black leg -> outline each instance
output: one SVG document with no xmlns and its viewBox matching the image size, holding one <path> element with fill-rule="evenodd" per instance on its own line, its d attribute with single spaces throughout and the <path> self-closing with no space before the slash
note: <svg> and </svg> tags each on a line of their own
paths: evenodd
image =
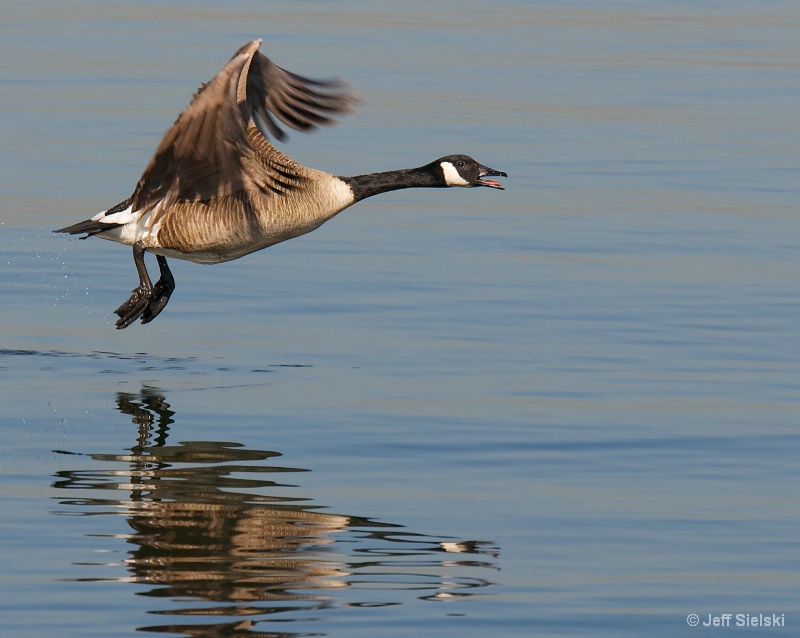
<svg viewBox="0 0 800 638">
<path fill-rule="evenodd" d="M 160 277 L 154 286 L 153 297 L 144 310 L 141 316 L 141 323 L 146 324 L 153 320 L 166 306 L 175 288 L 175 282 L 166 260 L 163 256 L 157 254 L 157 259 L 160 271 Z"/>
<path fill-rule="evenodd" d="M 140 281 L 139 286 L 133 290 L 130 298 L 118 307 L 114 312 L 120 317 L 116 324 L 116 329 L 124 329 L 141 316 L 154 297 L 154 290 L 146 269 L 144 258 L 145 248 L 142 242 L 138 242 L 133 245 L 133 255 L 134 261 Z"/>
</svg>

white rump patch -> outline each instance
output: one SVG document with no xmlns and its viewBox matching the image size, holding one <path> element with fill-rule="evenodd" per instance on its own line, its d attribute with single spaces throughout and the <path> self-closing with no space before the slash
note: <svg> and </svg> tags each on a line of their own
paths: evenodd
<svg viewBox="0 0 800 638">
<path fill-rule="evenodd" d="M 139 239 L 138 235 L 138 224 L 139 212 L 133 212 L 131 205 L 125 209 L 114 213 L 108 214 L 104 211 L 92 217 L 92 221 L 98 221 L 104 224 L 115 225 L 108 230 L 100 232 L 97 236 L 101 238 L 110 240 L 125 244 L 131 245 Z"/>
<path fill-rule="evenodd" d="M 470 183 L 465 180 L 459 173 L 455 166 L 449 162 L 445 161 L 440 163 L 445 179 L 446 184 L 449 186 L 458 186 L 463 187 L 470 186 Z"/>
<path fill-rule="evenodd" d="M 94 221 L 100 221 L 101 223 L 116 224 L 128 224 L 136 219 L 132 212 L 132 208 L 131 206 L 121 211 L 107 215 L 105 210 L 91 218 Z"/>
</svg>

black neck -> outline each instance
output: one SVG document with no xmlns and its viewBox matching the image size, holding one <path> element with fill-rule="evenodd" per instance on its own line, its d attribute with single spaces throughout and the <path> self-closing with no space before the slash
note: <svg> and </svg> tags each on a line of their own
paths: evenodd
<svg viewBox="0 0 800 638">
<path fill-rule="evenodd" d="M 355 195 L 355 202 L 369 197 L 390 191 L 409 188 L 432 187 L 440 187 L 445 186 L 429 164 L 420 168 L 404 169 L 340 178 L 350 185 Z"/>
</svg>

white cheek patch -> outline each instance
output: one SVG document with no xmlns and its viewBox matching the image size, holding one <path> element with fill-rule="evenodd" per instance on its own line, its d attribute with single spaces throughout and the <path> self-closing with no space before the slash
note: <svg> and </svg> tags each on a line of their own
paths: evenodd
<svg viewBox="0 0 800 638">
<path fill-rule="evenodd" d="M 470 185 L 459 173 L 452 163 L 445 161 L 440 163 L 445 179 L 446 184 L 449 186 L 456 186 L 465 187 Z"/>
</svg>

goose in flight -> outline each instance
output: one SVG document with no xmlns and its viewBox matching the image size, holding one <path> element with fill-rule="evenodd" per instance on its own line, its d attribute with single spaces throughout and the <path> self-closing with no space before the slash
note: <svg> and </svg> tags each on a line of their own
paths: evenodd
<svg viewBox="0 0 800 638">
<path fill-rule="evenodd" d="M 262 40 L 255 40 L 240 48 L 220 72 L 199 90 L 165 135 L 129 198 L 87 220 L 53 231 L 99 237 L 132 246 L 139 282 L 129 298 L 116 309 L 118 330 L 125 328 L 138 319 L 148 324 L 166 307 L 175 285 L 166 257 L 207 264 L 229 261 L 312 231 L 359 200 L 393 190 L 422 187 L 504 187 L 488 177 L 508 175 L 482 165 L 467 155 L 448 155 L 420 167 L 344 177 L 302 166 L 275 148 L 269 139 L 284 140 L 285 134 L 279 124 L 302 131 L 334 123 L 333 117 L 351 112 L 357 97 L 340 81 L 317 81 L 284 70 L 258 51 Z M 144 262 L 145 252 L 155 253 L 161 276 L 153 285 Z"/>
</svg>

